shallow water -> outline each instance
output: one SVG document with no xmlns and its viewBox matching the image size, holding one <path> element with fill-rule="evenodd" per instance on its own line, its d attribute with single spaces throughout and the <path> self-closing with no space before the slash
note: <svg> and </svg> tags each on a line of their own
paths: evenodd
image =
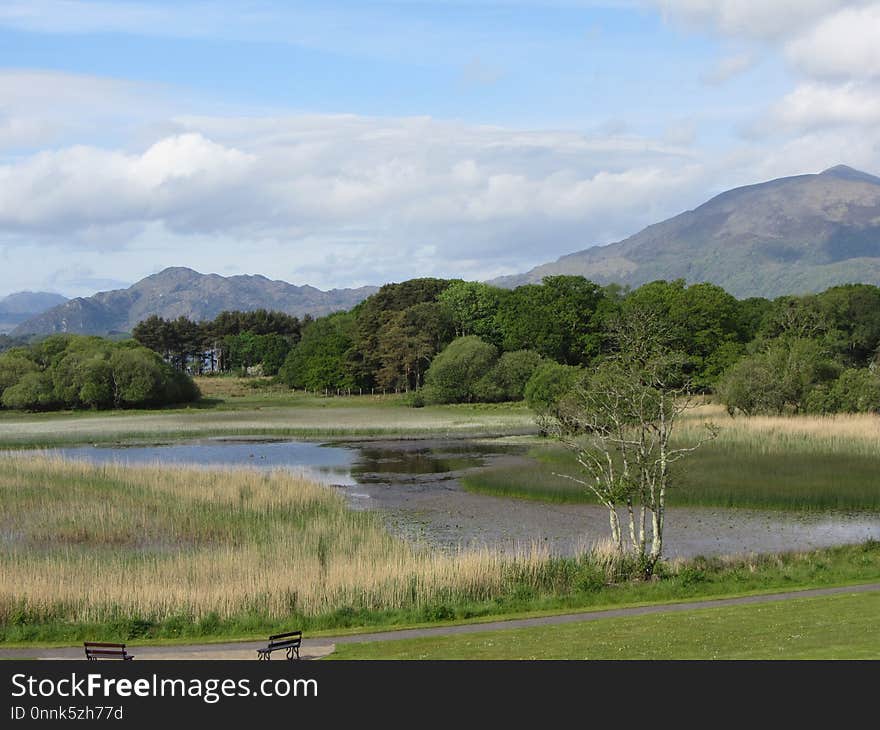
<svg viewBox="0 0 880 730">
<path fill-rule="evenodd" d="M 203 439 L 189 442 L 146 446 L 89 446 L 52 449 L 51 453 L 59 454 L 70 459 L 81 459 L 96 463 L 105 463 L 173 465 L 193 465 L 203 467 L 238 467 L 245 466 L 266 469 L 288 469 L 324 483 L 343 485 L 353 485 L 357 483 L 350 472 L 356 455 L 351 449 L 324 446 L 315 442 L 261 440 Z"/>
<path fill-rule="evenodd" d="M 593 505 L 550 504 L 467 493 L 458 480 L 470 470 L 501 461 L 515 463 L 524 458 L 525 447 L 502 440 L 491 442 L 467 440 L 414 440 L 321 444 L 309 442 L 207 439 L 185 443 L 144 447 L 75 447 L 56 450 L 64 456 L 98 462 L 186 464 L 290 469 L 342 489 L 355 509 L 380 510 L 393 533 L 443 549 L 486 546 L 509 551 L 532 544 L 542 544 L 555 554 L 571 554 L 609 534 L 607 510 Z M 680 507 L 668 509 L 664 550 L 669 557 L 800 550 L 880 538 L 880 513 L 801 513 L 730 509 Z"/>
</svg>

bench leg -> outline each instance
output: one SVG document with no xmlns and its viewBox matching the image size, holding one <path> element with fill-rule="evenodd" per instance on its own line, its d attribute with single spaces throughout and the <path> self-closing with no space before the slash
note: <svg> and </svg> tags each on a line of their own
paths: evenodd
<svg viewBox="0 0 880 730">
<path fill-rule="evenodd" d="M 299 652 L 299 647 L 289 647 L 286 653 L 286 657 L 288 661 L 292 660 L 294 657 L 295 652 L 295 657 L 298 661 L 300 659 Z"/>
</svg>

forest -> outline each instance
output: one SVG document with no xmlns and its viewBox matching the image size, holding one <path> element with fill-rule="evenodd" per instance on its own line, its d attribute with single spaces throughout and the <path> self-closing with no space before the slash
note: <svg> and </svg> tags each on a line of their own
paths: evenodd
<svg viewBox="0 0 880 730">
<path fill-rule="evenodd" d="M 388 284 L 353 309 L 314 319 L 265 310 L 223 312 L 210 322 L 150 317 L 133 328 L 133 341 L 114 343 L 94 337 L 53 336 L 37 344 L 13 346 L 0 355 L 0 403 L 6 408 L 41 410 L 56 408 L 101 408 L 186 401 L 192 398 L 191 375 L 234 373 L 270 376 L 292 388 L 320 393 L 407 393 L 410 404 L 527 400 L 536 409 L 549 408 L 565 391 L 616 349 L 612 334 L 617 323 L 648 311 L 660 326 L 666 349 L 677 353 L 692 391 L 713 394 L 734 414 L 866 412 L 880 410 L 880 287 L 860 284 L 837 286 L 818 294 L 738 300 L 719 286 L 707 283 L 687 285 L 683 280 L 653 282 L 632 290 L 613 285 L 603 287 L 580 276 L 550 276 L 542 282 L 508 290 L 477 282 L 424 278 Z M 149 374 L 137 395 L 114 373 L 125 357 Z"/>
<path fill-rule="evenodd" d="M 579 276 L 546 277 L 542 283 L 506 290 L 475 282 L 418 279 L 386 286 L 352 310 L 306 323 L 277 375 L 289 387 L 331 392 L 357 390 L 410 392 L 412 404 L 529 399 L 533 405 L 553 396 L 614 350 L 614 324 L 646 311 L 659 323 L 666 348 L 678 354 L 692 390 L 716 394 L 731 412 L 755 413 L 880 411 L 880 287 L 856 284 L 833 287 L 820 294 L 738 300 L 715 284 L 656 281 L 630 291 L 614 285 L 602 287 Z"/>
<path fill-rule="evenodd" d="M 276 375 L 293 345 L 299 341 L 302 326 L 312 321 L 308 316 L 303 323 L 296 317 L 280 312 L 259 309 L 251 311 L 224 311 L 211 321 L 195 322 L 185 317 L 169 320 L 154 315 L 138 323 L 132 331 L 132 337 L 138 342 L 156 352 L 177 369 L 196 375 L 240 371 L 247 373 L 250 368 L 258 367 L 259 374 Z"/>
</svg>

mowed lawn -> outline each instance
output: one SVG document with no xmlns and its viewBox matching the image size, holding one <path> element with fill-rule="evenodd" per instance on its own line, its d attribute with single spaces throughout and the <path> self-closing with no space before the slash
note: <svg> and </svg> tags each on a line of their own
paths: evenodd
<svg viewBox="0 0 880 730">
<path fill-rule="evenodd" d="M 765 604 L 703 609 L 676 613 L 597 620 L 582 623 L 490 632 L 466 635 L 345 645 L 338 645 L 332 659 L 450 660 L 455 659 L 579 659 L 600 660 L 623 659 L 880 659 L 880 592 L 789 600 Z"/>
</svg>

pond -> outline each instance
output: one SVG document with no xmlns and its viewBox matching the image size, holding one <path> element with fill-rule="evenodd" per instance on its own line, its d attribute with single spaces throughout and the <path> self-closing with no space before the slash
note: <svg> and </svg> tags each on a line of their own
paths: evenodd
<svg viewBox="0 0 880 730">
<path fill-rule="evenodd" d="M 342 489 L 354 509 L 378 510 L 393 533 L 443 550 L 487 546 L 509 551 L 533 544 L 544 545 L 555 554 L 572 554 L 609 534 L 606 509 L 594 505 L 548 504 L 465 492 L 458 480 L 470 470 L 497 463 L 524 463 L 526 447 L 506 440 L 397 440 L 323 444 L 302 441 L 209 439 L 183 443 L 138 447 L 74 447 L 56 450 L 65 457 L 96 462 L 191 464 L 202 466 L 249 466 L 262 469 L 285 468 Z M 801 550 L 880 538 L 880 513 L 795 513 L 719 508 L 678 507 L 667 510 L 665 545 L 669 557 Z"/>
</svg>

